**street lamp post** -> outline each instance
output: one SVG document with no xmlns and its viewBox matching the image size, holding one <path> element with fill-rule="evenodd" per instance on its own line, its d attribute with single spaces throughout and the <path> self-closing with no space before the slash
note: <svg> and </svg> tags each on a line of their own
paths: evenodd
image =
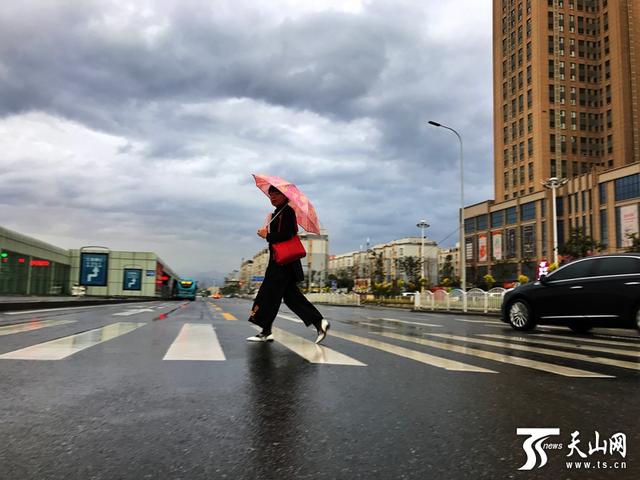
<svg viewBox="0 0 640 480">
<path fill-rule="evenodd" d="M 444 128 L 453 132 L 458 137 L 460 148 L 460 228 L 459 226 L 460 234 L 460 263 L 461 287 L 464 293 L 463 298 L 463 309 L 465 312 L 467 308 L 466 285 L 466 251 L 464 225 L 464 170 L 463 147 L 463 142 L 459 133 L 454 129 L 434 121 L 430 121 L 427 123 L 433 126 Z"/>
<path fill-rule="evenodd" d="M 430 226 L 425 220 L 421 220 L 415 227 L 421 228 L 421 263 L 422 279 L 426 278 L 425 275 L 425 268 L 424 249 L 425 229 Z M 423 292 L 424 288 L 421 281 L 421 292 Z"/>
<path fill-rule="evenodd" d="M 542 182 L 543 186 L 552 189 L 552 196 L 553 240 L 554 263 L 558 266 L 558 250 L 557 227 L 556 195 L 556 190 L 567 183 L 568 179 L 564 178 L 559 180 L 557 177 L 552 177 L 547 180 Z"/>
</svg>

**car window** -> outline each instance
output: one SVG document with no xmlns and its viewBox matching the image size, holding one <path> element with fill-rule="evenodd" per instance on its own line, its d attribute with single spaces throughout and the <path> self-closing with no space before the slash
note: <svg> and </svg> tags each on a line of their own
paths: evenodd
<svg viewBox="0 0 640 480">
<path fill-rule="evenodd" d="M 608 275 L 616 275 L 640 273 L 640 259 L 633 257 L 604 257 L 594 261 L 594 274 L 599 276 Z"/>
<path fill-rule="evenodd" d="M 582 261 L 578 261 L 570 264 L 554 272 L 549 276 L 549 280 L 554 281 L 561 280 L 565 280 L 574 278 L 578 278 L 587 277 L 591 274 L 593 261 L 587 260 Z"/>
</svg>

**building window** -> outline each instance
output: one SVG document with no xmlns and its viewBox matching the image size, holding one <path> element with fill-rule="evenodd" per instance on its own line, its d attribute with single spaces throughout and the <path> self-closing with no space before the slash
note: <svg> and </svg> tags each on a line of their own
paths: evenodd
<svg viewBox="0 0 640 480">
<path fill-rule="evenodd" d="M 479 231 L 487 230 L 488 228 L 488 215 L 484 214 L 486 215 L 481 215 L 477 217 L 476 218 L 476 230 Z"/>
<path fill-rule="evenodd" d="M 636 198 L 640 197 L 640 174 L 636 174 L 624 177 L 615 180 L 615 200 L 618 201 Z"/>
<path fill-rule="evenodd" d="M 558 197 L 556 200 L 556 215 L 559 216 L 563 216 L 564 206 L 564 198 L 562 197 Z"/>
<path fill-rule="evenodd" d="M 476 217 L 472 217 L 474 218 L 465 219 L 464 223 L 465 229 L 465 233 L 472 233 L 475 231 Z"/>
<path fill-rule="evenodd" d="M 526 225 L 521 227 L 521 234 L 522 258 L 536 258 L 535 233 L 535 225 Z"/>
<path fill-rule="evenodd" d="M 523 221 L 531 220 L 535 219 L 535 202 L 530 202 L 520 206 L 521 212 L 521 221 L 525 222 Z"/>
<path fill-rule="evenodd" d="M 517 223 L 517 212 L 516 207 L 511 207 L 507 209 L 506 210 L 506 224 L 513 224 Z"/>
<path fill-rule="evenodd" d="M 608 223 L 607 210 L 603 208 L 600 212 L 600 243 L 604 245 L 604 246 L 608 246 L 609 241 L 608 234 Z"/>
<path fill-rule="evenodd" d="M 607 202 L 606 195 L 607 197 L 607 184 L 606 182 L 604 183 L 600 183 L 599 186 L 599 199 L 600 205 L 605 205 Z"/>
<path fill-rule="evenodd" d="M 501 227 L 504 225 L 504 210 L 499 210 L 501 211 L 493 212 L 491 214 L 491 226 L 492 228 Z"/>
</svg>

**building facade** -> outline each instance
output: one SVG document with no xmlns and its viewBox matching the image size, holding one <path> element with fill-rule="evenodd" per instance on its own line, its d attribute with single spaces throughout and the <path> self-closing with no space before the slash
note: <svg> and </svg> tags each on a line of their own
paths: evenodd
<svg viewBox="0 0 640 480">
<path fill-rule="evenodd" d="M 630 234 L 638 232 L 638 218 L 640 158 L 640 120 L 638 116 L 638 70 L 640 63 L 640 2 L 629 0 L 493 0 L 494 109 L 494 199 L 464 208 L 467 279 L 473 284 L 489 272 L 499 281 L 513 281 L 521 274 L 534 278 L 538 261 L 554 259 L 554 229 L 561 247 L 573 228 L 578 228 L 604 246 L 603 252 L 618 252 L 628 247 Z M 567 179 L 567 183 L 556 190 L 557 225 L 553 224 L 553 193 L 542 184 L 552 177 Z"/>
<path fill-rule="evenodd" d="M 594 167 L 617 168 L 640 160 L 640 121 L 638 117 L 638 69 L 640 65 L 640 2 L 630 0 L 494 0 L 493 10 L 495 201 L 505 201 L 543 190 L 542 182 L 551 177 L 571 177 L 586 173 Z"/>
<path fill-rule="evenodd" d="M 179 277 L 153 252 L 127 252 L 113 251 L 104 247 L 85 247 L 74 250 L 66 250 L 25 235 L 0 227 L 0 295 L 67 295 L 71 293 L 74 286 L 84 286 L 87 296 L 102 296 L 160 297 L 170 298 L 173 283 Z"/>
<path fill-rule="evenodd" d="M 424 239 L 424 250 L 422 254 L 422 241 L 420 237 L 409 237 L 382 244 L 375 245 L 366 250 L 355 251 L 331 256 L 329 260 L 328 274 L 338 277 L 345 276 L 354 280 L 361 279 L 370 279 L 378 267 L 376 263 L 378 259 L 382 259 L 382 273 L 383 281 L 388 283 L 396 279 L 402 279 L 406 281 L 407 277 L 400 267 L 400 261 L 404 258 L 413 257 L 419 260 L 424 254 L 425 275 L 430 285 L 436 285 L 438 281 L 439 259 L 439 250 L 435 241 Z"/>
</svg>

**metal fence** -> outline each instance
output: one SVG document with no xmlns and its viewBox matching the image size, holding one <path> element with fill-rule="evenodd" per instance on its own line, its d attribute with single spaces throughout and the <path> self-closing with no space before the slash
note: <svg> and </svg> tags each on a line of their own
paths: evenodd
<svg viewBox="0 0 640 480">
<path fill-rule="evenodd" d="M 497 287 L 487 291 L 476 288 L 470 290 L 465 294 L 461 289 L 453 289 L 450 293 L 443 290 L 438 290 L 434 292 L 427 291 L 416 294 L 414 306 L 415 310 L 444 310 L 449 311 L 453 310 L 482 312 L 486 313 L 491 312 L 500 312 L 503 297 L 507 289 Z"/>
<path fill-rule="evenodd" d="M 328 304 L 339 305 L 351 305 L 360 306 L 360 295 L 356 294 L 349 294 L 327 293 L 309 293 L 305 296 L 313 303 Z"/>
</svg>

